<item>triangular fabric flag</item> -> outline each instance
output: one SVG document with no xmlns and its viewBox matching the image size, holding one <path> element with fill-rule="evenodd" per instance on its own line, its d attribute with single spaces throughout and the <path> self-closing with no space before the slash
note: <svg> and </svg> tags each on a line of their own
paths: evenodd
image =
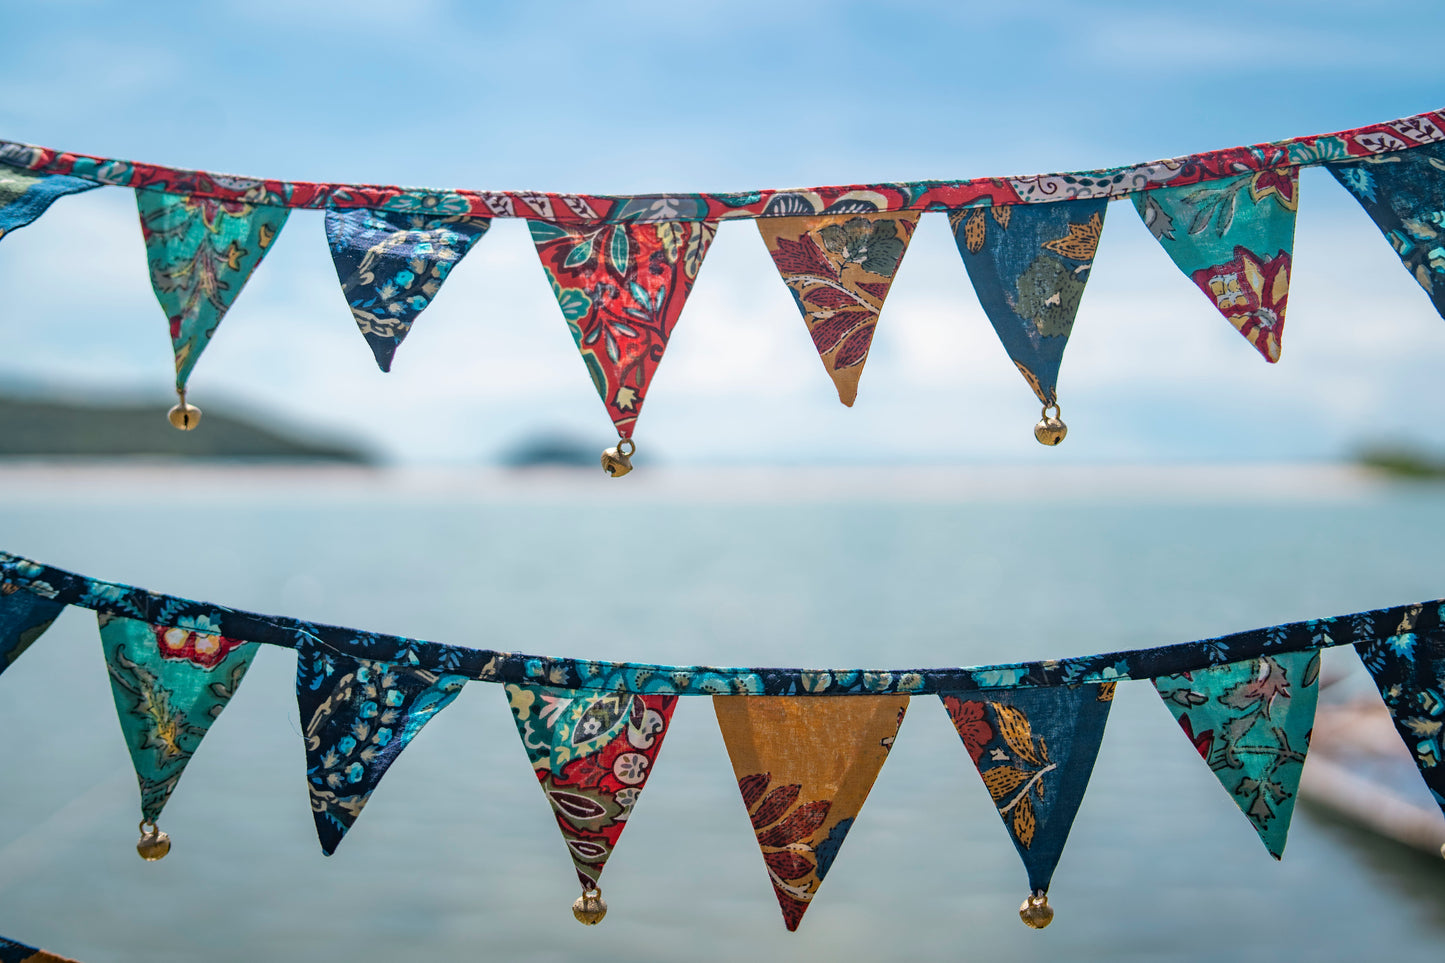
<svg viewBox="0 0 1445 963">
<path fill-rule="evenodd" d="M 630 438 L 649 385 L 715 233 L 716 223 L 704 221 L 672 221 L 571 226 L 529 219 L 528 226 L 548 280 L 594 384 L 621 438 Z"/>
<path fill-rule="evenodd" d="M 1357 652 L 1376 683 L 1404 742 L 1414 759 L 1437 804 L 1445 811 L 1445 632 L 1438 630 L 1417 634 L 1415 624 L 1423 607 L 1411 607 L 1394 636 L 1356 643 Z"/>
<path fill-rule="evenodd" d="M 1056 385 L 1061 362 L 1098 245 L 1107 206 L 1107 198 L 1050 203 L 956 209 L 948 215 L 959 251 L 979 299 L 1007 353 L 1044 406 L 1057 405 Z"/>
<path fill-rule="evenodd" d="M 360 814 L 383 775 L 425 724 L 455 699 L 468 679 L 462 675 L 434 673 L 411 665 L 349 658 L 305 639 L 297 647 L 297 699 L 306 752 L 308 791 L 319 840 L 324 853 L 331 856 Z"/>
<path fill-rule="evenodd" d="M 1328 162 L 1324 166 L 1359 202 L 1388 240 L 1406 268 L 1426 292 L 1438 312 L 1445 318 L 1445 143 L 1438 143 L 1399 152 L 1369 156 L 1348 161 Z"/>
<path fill-rule="evenodd" d="M 1263 170 L 1233 178 L 1134 193 L 1131 198 L 1146 226 L 1185 275 L 1191 278 L 1222 314 L 1271 364 L 1279 359 L 1287 302 L 1298 197 L 1298 167 Z"/>
<path fill-rule="evenodd" d="M 1265 656 L 1154 679 L 1154 686 L 1192 744 L 1257 831 L 1269 852 L 1278 860 L 1282 857 L 1304 761 L 1308 750 L 1318 698 L 1319 653 L 1313 650 Z"/>
<path fill-rule="evenodd" d="M 853 405 L 881 309 L 918 221 L 919 211 L 757 218 L 756 223 L 773 260 L 801 312 L 815 346 L 843 404 Z"/>
<path fill-rule="evenodd" d="M 26 649 L 44 633 L 66 605 L 44 597 L 12 583 L 0 581 L 0 673 L 4 672 Z"/>
<path fill-rule="evenodd" d="M 69 958 L 63 958 L 42 950 L 0 936 L 0 963 L 76 963 Z"/>
<path fill-rule="evenodd" d="M 907 695 L 793 697 L 715 696 L 713 700 L 719 726 L 787 928 L 795 931 L 831 867 L 892 746 L 909 703 Z"/>
<path fill-rule="evenodd" d="M 226 313 L 286 222 L 290 209 L 167 193 L 149 189 L 135 190 L 153 290 L 168 318 L 176 363 L 176 388 L 182 393 L 192 369 Z"/>
<path fill-rule="evenodd" d="M 0 239 L 14 230 L 32 223 L 45 213 L 53 202 L 61 197 L 94 189 L 103 186 L 97 182 L 67 175 L 52 175 L 40 174 L 0 164 Z"/>
<path fill-rule="evenodd" d="M 561 830 L 583 891 L 598 890 L 600 876 L 654 767 L 679 697 L 673 695 L 589 692 L 536 685 L 507 685 L 506 695 L 527 755 Z"/>
<path fill-rule="evenodd" d="M 407 334 L 417 315 L 429 305 L 449 273 L 490 227 L 491 218 L 466 215 L 432 215 L 360 208 L 326 210 L 325 230 L 340 284 L 356 323 L 369 344 L 382 371 L 389 371 L 396 349 Z"/>
<path fill-rule="evenodd" d="M 1046 894 L 1089 781 L 1113 701 L 1114 682 L 1071 686 L 994 689 L 940 694 L 944 706 L 992 798 L 1026 868 L 1031 892 L 1036 896 Z"/>
<path fill-rule="evenodd" d="M 119 720 L 138 777 L 144 821 L 154 825 L 203 737 L 234 695 L 258 648 L 258 644 L 227 638 L 201 616 L 186 628 L 168 627 L 97 612 L 99 630 Z"/>
</svg>

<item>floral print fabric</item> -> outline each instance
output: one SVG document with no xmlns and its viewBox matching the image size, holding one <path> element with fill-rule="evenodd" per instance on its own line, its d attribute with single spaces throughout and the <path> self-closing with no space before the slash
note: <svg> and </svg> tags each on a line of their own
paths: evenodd
<svg viewBox="0 0 1445 963">
<path fill-rule="evenodd" d="M 522 743 L 564 838 L 582 889 L 596 889 L 605 865 L 624 830 L 657 759 L 678 697 L 662 695 L 590 694 L 544 686 L 507 685 L 505 691 Z"/>
<path fill-rule="evenodd" d="M 908 706 L 907 695 L 839 698 L 755 697 L 714 697 L 714 708 L 738 784 L 787 928 L 795 931 L 837 855 L 889 753 Z"/>
<path fill-rule="evenodd" d="M 1195 186 L 1161 188 L 1132 195 L 1132 200 L 1145 224 L 1179 268 L 1190 277 L 1222 315 L 1271 363 L 1279 360 L 1287 304 L 1298 196 L 1298 167 L 1285 167 L 1254 172 Z"/>
<path fill-rule="evenodd" d="M 97 182 L 71 176 L 35 174 L 0 163 L 0 239 L 14 230 L 32 223 L 45 213 L 53 202 L 61 197 L 94 189 L 102 186 Z"/>
<path fill-rule="evenodd" d="M 98 613 L 100 635 L 120 724 L 138 777 L 144 819 L 155 823 L 204 736 L 232 698 L 259 646 L 218 634 L 217 627 L 204 619 L 190 620 L 189 627 L 170 627 Z"/>
<path fill-rule="evenodd" d="M 324 853 L 331 856 L 362 810 L 387 769 L 435 714 L 451 704 L 467 680 L 464 676 L 431 672 L 413 665 L 347 658 L 308 641 L 297 648 L 297 698 L 306 752 L 308 789 L 316 830 Z"/>
<path fill-rule="evenodd" d="M 1099 199 L 1044 204 L 960 209 L 950 213 L 950 223 L 960 253 L 981 304 L 1010 357 L 1043 405 L 1057 405 L 1056 385 L 1061 361 L 1100 239 L 1107 201 Z"/>
<path fill-rule="evenodd" d="M 1413 757 L 1436 801 L 1445 812 L 1445 632 L 1441 631 L 1438 618 L 1430 620 L 1421 617 L 1425 606 L 1416 606 L 1406 611 L 1396 631 L 1391 636 L 1358 642 L 1355 646 L 1362 661 L 1373 677 L 1393 718 L 1398 732 Z"/>
<path fill-rule="evenodd" d="M 44 633 L 64 608 L 64 604 L 38 596 L 14 584 L 0 580 L 0 673 L 4 672 L 30 645 Z"/>
<path fill-rule="evenodd" d="M 853 405 L 881 309 L 917 224 L 917 212 L 879 214 L 832 214 L 815 216 L 759 218 L 756 222 L 773 260 L 804 318 L 814 345 L 844 405 Z"/>
<path fill-rule="evenodd" d="M 328 209 L 325 218 L 325 230 L 340 284 L 356 323 L 369 344 L 380 369 L 389 372 L 395 352 L 419 313 L 429 305 L 449 273 L 489 228 L 492 219 L 465 215 L 431 215 L 367 209 Z"/>
<path fill-rule="evenodd" d="M 221 201 L 142 189 L 136 195 L 153 290 L 168 319 L 176 363 L 176 388 L 182 391 L 192 370 L 224 316 L 273 243 L 290 211 L 283 207 L 268 207 L 234 201 Z"/>
<path fill-rule="evenodd" d="M 650 383 L 716 231 L 716 224 L 702 221 L 677 221 L 569 227 L 539 219 L 527 222 L 550 285 L 593 382 L 621 438 L 630 438 Z"/>
<path fill-rule="evenodd" d="M 1114 683 L 941 694 L 942 703 L 979 773 L 1025 865 L 1031 892 L 1047 892 L 1092 772 L 1114 697 Z"/>
<path fill-rule="evenodd" d="M 1445 145 L 1435 144 L 1404 152 L 1374 155 L 1351 162 L 1325 163 L 1325 167 L 1360 203 L 1390 243 L 1406 268 L 1426 292 L 1438 312 L 1445 318 Z"/>
<path fill-rule="evenodd" d="M 1319 652 L 1306 651 L 1262 657 L 1154 679 L 1155 687 L 1186 736 L 1252 824 L 1269 851 L 1277 860 L 1282 857 L 1304 761 L 1308 750 L 1318 697 Z"/>
</svg>

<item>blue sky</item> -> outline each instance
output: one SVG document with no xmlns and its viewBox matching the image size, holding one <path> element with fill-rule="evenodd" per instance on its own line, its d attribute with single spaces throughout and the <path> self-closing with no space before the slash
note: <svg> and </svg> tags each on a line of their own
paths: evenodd
<svg viewBox="0 0 1445 963">
<path fill-rule="evenodd" d="M 1445 6 L 1431 2 L 1399 2 L 1388 19 L 1368 2 L 1181 5 L 1130 3 L 572 3 L 348 2 L 122 3 L 77 1 L 7 7 L 0 137 L 97 154 L 272 177 L 469 187 L 623 192 L 731 189 L 1007 174 L 1096 167 L 1355 126 L 1445 105 L 1445 63 L 1421 40 L 1445 33 Z M 1305 173 L 1282 363 L 1267 366 L 1168 261 L 1127 205 L 1113 204 L 1059 383 L 1071 436 L 1059 450 L 1042 450 L 1030 436 L 1038 408 L 978 308 L 941 214 L 925 216 L 886 307 L 855 408 L 841 407 L 751 223 L 723 225 L 652 388 L 636 434 L 643 450 L 670 461 L 1099 461 L 1335 458 L 1363 441 L 1405 436 L 1445 445 L 1445 428 L 1421 396 L 1445 353 L 1445 327 L 1365 216 L 1325 173 Z M 378 373 L 338 291 L 317 213 L 297 212 L 192 375 L 192 399 L 249 407 L 281 420 L 356 435 L 396 459 L 418 463 L 483 461 L 537 431 L 564 432 L 604 447 L 612 435 L 519 222 L 499 222 L 461 265 L 399 351 L 392 375 Z M 67 200 L 0 246 L 0 380 L 73 395 L 96 392 L 164 395 L 172 375 L 164 318 L 149 290 L 131 196 L 109 188 Z"/>
</svg>

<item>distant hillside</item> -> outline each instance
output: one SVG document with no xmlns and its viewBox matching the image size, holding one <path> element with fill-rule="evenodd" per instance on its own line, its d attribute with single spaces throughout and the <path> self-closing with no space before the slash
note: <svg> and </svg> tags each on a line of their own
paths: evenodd
<svg viewBox="0 0 1445 963">
<path fill-rule="evenodd" d="M 185 458 L 315 460 L 367 463 L 373 458 L 360 448 L 330 440 L 309 439 L 215 411 L 213 405 L 206 406 L 198 429 L 186 433 L 169 426 L 165 412 L 174 401 L 150 404 L 81 404 L 0 397 L 0 457 L 33 456 L 173 456 Z"/>
</svg>

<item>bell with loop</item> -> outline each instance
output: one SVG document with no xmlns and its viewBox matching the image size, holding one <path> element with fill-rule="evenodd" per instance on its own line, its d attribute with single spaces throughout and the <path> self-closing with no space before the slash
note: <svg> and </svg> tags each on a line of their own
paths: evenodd
<svg viewBox="0 0 1445 963">
<path fill-rule="evenodd" d="M 594 887 L 589 889 L 584 889 L 583 893 L 574 903 L 572 909 L 577 920 L 585 925 L 595 925 L 601 922 L 605 916 L 608 908 L 606 903 L 602 898 L 599 888 Z"/>
<path fill-rule="evenodd" d="M 620 477 L 629 473 L 632 469 L 631 457 L 636 449 L 635 443 L 629 438 L 620 438 L 616 446 L 606 449 L 601 456 L 601 465 L 605 472 L 612 477 Z"/>
<path fill-rule="evenodd" d="M 187 404 L 185 390 L 178 390 L 179 404 L 171 408 L 168 414 L 169 423 L 177 429 L 183 431 L 190 431 L 196 428 L 201 417 L 200 409 Z"/>
<path fill-rule="evenodd" d="M 136 847 L 137 851 L 141 858 L 147 861 L 157 861 L 167 855 L 171 847 L 171 843 L 168 834 L 160 830 L 155 823 L 147 820 L 142 820 L 139 826 L 141 835 Z"/>
<path fill-rule="evenodd" d="M 1067 434 L 1067 427 L 1060 418 L 1061 412 L 1060 406 L 1056 403 L 1051 405 L 1045 405 L 1042 410 L 1042 418 L 1035 424 L 1034 431 L 1036 439 L 1042 444 L 1048 446 L 1055 446 L 1062 442 Z M 1048 413 L 1053 409 L 1053 414 Z"/>
<path fill-rule="evenodd" d="M 1053 921 L 1054 911 L 1048 902 L 1047 895 L 1042 891 L 1035 891 L 1020 905 L 1019 914 L 1022 921 L 1031 928 L 1040 929 L 1047 927 Z"/>
</svg>

